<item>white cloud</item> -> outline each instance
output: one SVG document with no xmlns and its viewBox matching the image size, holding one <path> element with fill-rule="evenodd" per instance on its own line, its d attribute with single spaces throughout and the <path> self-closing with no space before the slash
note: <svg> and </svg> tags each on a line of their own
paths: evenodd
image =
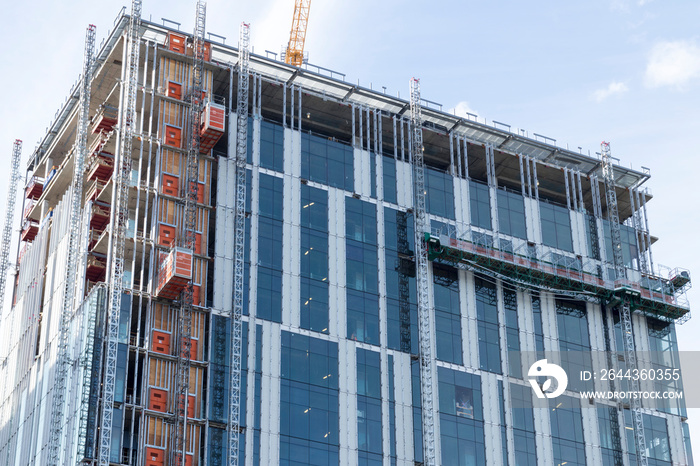
<svg viewBox="0 0 700 466">
<path fill-rule="evenodd" d="M 682 89 L 691 81 L 700 77 L 700 46 L 690 41 L 670 41 L 657 43 L 652 49 L 650 53 L 645 75 L 645 82 L 648 87 L 656 87 L 669 86 L 678 89 Z"/>
<path fill-rule="evenodd" d="M 612 82 L 605 88 L 594 91 L 592 95 L 593 99 L 597 102 L 601 102 L 605 100 L 609 97 L 627 92 L 629 90 L 626 84 L 622 82 Z"/>
<path fill-rule="evenodd" d="M 459 117 L 468 117 L 467 113 L 478 116 L 480 114 L 476 110 L 472 109 L 467 101 L 460 101 L 453 107 L 448 110 L 448 112 L 453 114 Z"/>
</svg>

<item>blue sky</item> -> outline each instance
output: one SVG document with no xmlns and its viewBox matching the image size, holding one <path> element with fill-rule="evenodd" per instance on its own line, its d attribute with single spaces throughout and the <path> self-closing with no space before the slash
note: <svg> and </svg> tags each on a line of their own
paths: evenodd
<svg viewBox="0 0 700 466">
<path fill-rule="evenodd" d="M 700 228 L 698 182 L 698 129 L 700 125 L 700 40 L 697 25 L 700 15 L 700 2 L 687 0 L 590 0 L 585 2 L 537 1 L 367 1 L 313 0 L 306 43 L 311 62 L 346 74 L 349 81 L 407 96 L 410 77 L 421 77 L 423 97 L 461 113 L 469 111 L 489 121 L 495 120 L 556 139 L 558 145 L 595 153 L 603 139 L 610 142 L 613 155 L 632 168 L 649 167 L 653 178 L 647 183 L 655 197 L 649 204 L 651 233 L 661 239 L 653 247 L 655 263 L 688 268 L 700 279 L 700 246 L 695 241 Z M 5 25 L 0 31 L 3 71 L 0 82 L 6 96 L 0 110 L 0 149 L 6 168 L 15 138 L 24 140 L 24 163 L 80 73 L 86 25 L 96 23 L 98 41 L 105 37 L 122 4 L 90 1 L 55 2 L 41 1 L 4 4 Z M 227 37 L 226 43 L 236 44 L 240 21 L 250 22 L 254 52 L 278 51 L 288 39 L 294 0 L 261 0 L 243 3 L 217 0 L 208 2 L 207 30 Z M 143 17 L 158 21 L 163 17 L 182 23 L 182 30 L 192 31 L 195 1 L 143 0 Z M 681 350 L 700 350 L 700 317 L 677 328 Z M 700 408 L 689 412 L 696 456 L 700 456 Z M 0 193 L 7 192 L 8 167 L 0 176 Z M 690 307 L 700 305 L 700 293 L 690 290 Z"/>
</svg>

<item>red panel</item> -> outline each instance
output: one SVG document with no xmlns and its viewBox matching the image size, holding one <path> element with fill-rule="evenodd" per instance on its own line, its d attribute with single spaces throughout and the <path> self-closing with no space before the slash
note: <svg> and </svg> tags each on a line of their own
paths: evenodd
<svg viewBox="0 0 700 466">
<path fill-rule="evenodd" d="M 199 360 L 198 355 L 198 340 L 196 339 L 191 339 L 190 342 L 190 359 L 193 360 Z"/>
<path fill-rule="evenodd" d="M 181 148 L 182 144 L 182 132 L 181 128 L 179 128 L 169 125 L 165 125 L 165 144 L 177 148 Z"/>
<path fill-rule="evenodd" d="M 196 408 L 196 397 L 191 395 L 188 396 L 187 417 L 190 419 L 198 418 L 195 416 Z"/>
<path fill-rule="evenodd" d="M 193 285 L 193 305 L 199 306 L 200 304 L 200 299 L 201 287 L 197 285 Z"/>
<path fill-rule="evenodd" d="M 149 405 L 149 409 L 162 412 L 167 412 L 167 407 L 168 393 L 166 390 L 154 388 L 150 388 Z"/>
<path fill-rule="evenodd" d="M 169 97 L 174 98 L 180 100 L 182 99 L 182 85 L 178 83 L 174 82 L 168 82 L 168 84 L 166 90 L 166 95 Z"/>
<path fill-rule="evenodd" d="M 158 240 L 158 244 L 164 246 L 170 247 L 174 244 L 176 231 L 175 227 L 163 224 L 160 224 L 159 227 Z"/>
<path fill-rule="evenodd" d="M 179 193 L 179 177 L 174 175 L 164 174 L 162 176 L 162 193 L 172 196 L 177 197 Z"/>
<path fill-rule="evenodd" d="M 186 41 L 185 37 L 174 33 L 168 33 L 168 49 L 175 52 L 180 53 L 185 53 L 186 47 Z"/>
<path fill-rule="evenodd" d="M 164 354 L 170 354 L 170 334 L 161 331 L 155 330 L 153 332 L 152 346 L 152 350 L 159 353 Z"/>
<path fill-rule="evenodd" d="M 147 466 L 164 466 L 165 453 L 162 449 L 150 447 L 146 447 L 145 464 Z"/>
</svg>

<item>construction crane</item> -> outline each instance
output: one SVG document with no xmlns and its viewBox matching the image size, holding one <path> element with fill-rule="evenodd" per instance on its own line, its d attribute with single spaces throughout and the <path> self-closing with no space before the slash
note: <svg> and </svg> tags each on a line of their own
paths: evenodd
<svg viewBox="0 0 700 466">
<path fill-rule="evenodd" d="M 229 450 L 228 461 L 229 466 L 238 466 L 239 462 L 240 404 L 241 382 L 242 322 L 244 287 L 244 253 L 246 182 L 246 172 L 248 117 L 249 57 L 249 25 L 243 22 L 240 27 L 237 112 L 236 157 L 236 188 L 235 211 L 234 256 L 234 278 L 233 305 L 230 318 L 231 332 L 230 381 L 228 430 L 229 434 Z"/>
<path fill-rule="evenodd" d="M 606 198 L 608 210 L 608 218 L 611 229 L 614 268 L 615 272 L 614 280 L 623 280 L 627 277 L 622 249 L 622 245 L 614 173 L 609 142 L 601 142 L 602 170 L 605 184 Z M 637 369 L 634 339 L 631 320 L 631 303 L 629 293 L 625 293 L 623 289 L 620 297 L 621 301 L 618 307 L 621 322 L 626 368 L 634 373 Z M 638 464 L 642 466 L 648 466 L 641 402 L 640 398 L 632 397 L 630 401 L 630 406 L 632 413 L 635 442 Z M 639 380 L 629 379 L 630 391 L 639 392 Z"/>
<path fill-rule="evenodd" d="M 4 303 L 4 299 L 6 284 L 6 276 L 9 269 L 9 255 L 11 243 L 12 229 L 16 199 L 17 184 L 21 178 L 19 170 L 22 146 L 22 141 L 18 139 L 14 141 L 11 162 L 11 170 L 8 194 L 6 208 L 6 215 L 5 222 L 2 234 L 2 244 L 0 252 L 0 328 L 2 328 L 2 322 Z"/>
<path fill-rule="evenodd" d="M 285 54 L 285 63 L 299 67 L 304 63 L 304 52 L 305 38 L 307 29 L 309 12 L 311 0 L 296 0 L 289 42 Z"/>
<path fill-rule="evenodd" d="M 140 50 L 140 33 L 142 5 L 141 0 L 132 0 L 130 19 L 124 45 L 127 49 L 126 76 L 122 86 L 122 113 L 119 128 L 118 148 L 113 178 L 114 184 L 112 198 L 113 212 L 110 233 L 109 301 L 107 313 L 103 390 L 99 448 L 99 466 L 108 466 L 110 461 L 116 375 L 120 311 L 123 291 L 125 241 L 128 218 L 129 189 L 132 165 L 132 145 L 136 129 L 136 107 Z"/>
<path fill-rule="evenodd" d="M 413 161 L 414 190 L 416 279 L 417 287 L 420 360 L 420 371 L 424 464 L 426 466 L 436 466 L 434 407 L 433 402 L 433 391 L 435 368 L 435 362 L 432 356 L 428 271 L 428 254 L 424 236 L 425 232 L 430 230 L 426 209 L 425 184 L 425 168 L 424 164 L 420 88 L 420 81 L 413 77 L 410 82 L 411 150 Z"/>
<path fill-rule="evenodd" d="M 70 210 L 68 234 L 68 242 L 63 299 L 60 318 L 56 366 L 52 401 L 49 446 L 49 465 L 58 465 L 63 463 L 61 456 L 61 441 L 65 425 L 64 412 L 66 397 L 67 373 L 69 369 L 69 343 L 70 325 L 74 307 L 77 266 L 80 258 L 80 250 L 79 243 L 81 230 L 83 186 L 88 132 L 91 86 L 93 70 L 96 26 L 90 24 L 86 31 L 82 85 L 80 91 L 80 110 L 77 127 L 76 141 L 73 149 L 74 171 L 70 194 Z"/>
</svg>

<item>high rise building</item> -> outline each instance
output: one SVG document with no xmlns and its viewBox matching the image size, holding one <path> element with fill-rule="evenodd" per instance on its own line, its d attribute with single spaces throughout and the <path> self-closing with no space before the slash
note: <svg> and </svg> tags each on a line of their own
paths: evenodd
<svg viewBox="0 0 700 466">
<path fill-rule="evenodd" d="M 2 313 L 0 464 L 230 465 L 229 431 L 239 431 L 238 465 L 327 465 L 634 465 L 692 465 L 684 400 L 582 397 L 580 391 L 681 390 L 675 324 L 690 317 L 684 292 L 691 282 L 686 271 L 664 269 L 655 262 L 646 210 L 648 174 L 558 147 L 552 139 L 513 133 L 509 127 L 451 115 L 425 99 L 411 102 L 345 82 L 343 74 L 307 65 L 299 69 L 269 57 L 250 54 L 248 116 L 238 121 L 240 49 L 164 25 L 121 15 L 94 58 L 91 86 L 76 85 L 29 161 L 17 275 L 11 284 L 12 307 Z M 531 369 L 543 358 L 564 367 L 569 379 L 566 392 L 555 398 L 539 399 Z M 581 371 L 594 370 L 600 355 L 608 371 L 652 367 L 672 377 L 649 381 L 585 379 Z M 242 252 L 242 334 L 238 350 L 234 333 L 236 258 Z M 237 148 L 246 147 L 244 216 L 237 217 Z M 635 361 L 627 354 L 624 306 L 630 306 Z M 420 172 L 423 176 L 426 223 L 414 185 Z M 236 251 L 236 217 L 243 222 L 244 249 Z M 416 102 L 421 102 L 421 133 L 415 133 Z M 427 251 L 427 269 L 420 268 L 421 250 Z M 247 138 L 236 141 L 241 122 Z M 73 170 L 83 164 L 82 180 Z"/>
</svg>

